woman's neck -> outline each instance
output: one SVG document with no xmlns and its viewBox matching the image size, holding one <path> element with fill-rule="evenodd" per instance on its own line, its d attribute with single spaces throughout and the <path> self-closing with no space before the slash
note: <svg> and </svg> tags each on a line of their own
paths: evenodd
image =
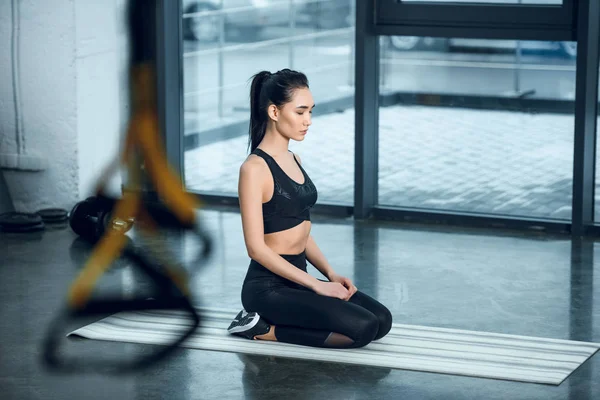
<svg viewBox="0 0 600 400">
<path fill-rule="evenodd" d="M 259 143 L 260 148 L 274 157 L 282 155 L 288 152 L 289 143 L 289 139 L 280 134 L 276 131 L 272 130 L 268 130 L 260 144 Z"/>
</svg>

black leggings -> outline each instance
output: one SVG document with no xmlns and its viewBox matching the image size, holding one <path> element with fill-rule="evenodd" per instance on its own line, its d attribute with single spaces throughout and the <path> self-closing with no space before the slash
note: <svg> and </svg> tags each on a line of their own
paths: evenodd
<svg viewBox="0 0 600 400">
<path fill-rule="evenodd" d="M 242 289 L 242 305 L 247 312 L 256 312 L 268 323 L 275 326 L 275 335 L 278 341 L 295 344 L 318 347 L 358 348 L 383 337 L 391 330 L 392 318 L 390 311 L 382 304 L 365 294 L 358 291 L 347 301 L 332 297 L 320 295 L 307 288 L 273 273 L 252 259 Z M 306 272 L 306 258 L 304 252 L 297 255 L 282 255 L 286 260 Z M 330 340 L 332 336 L 337 336 L 338 340 Z"/>
</svg>

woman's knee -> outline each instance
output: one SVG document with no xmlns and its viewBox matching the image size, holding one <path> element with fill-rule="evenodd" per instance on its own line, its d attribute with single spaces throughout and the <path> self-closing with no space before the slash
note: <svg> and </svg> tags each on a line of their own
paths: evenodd
<svg viewBox="0 0 600 400">
<path fill-rule="evenodd" d="M 376 335 L 373 340 L 377 340 L 382 338 L 390 332 L 392 326 L 393 318 L 391 312 L 385 307 L 384 307 L 376 313 L 376 315 L 378 322 L 378 331 Z"/>
<path fill-rule="evenodd" d="M 353 347 L 362 347 L 373 341 L 378 334 L 379 328 L 379 320 L 373 313 L 368 313 L 363 316 L 360 320 L 356 321 L 355 333 L 351 336 L 354 341 Z"/>
</svg>

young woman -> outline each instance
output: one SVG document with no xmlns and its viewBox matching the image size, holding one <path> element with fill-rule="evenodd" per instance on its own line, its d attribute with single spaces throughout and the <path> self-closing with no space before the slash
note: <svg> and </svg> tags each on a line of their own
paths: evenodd
<svg viewBox="0 0 600 400">
<path fill-rule="evenodd" d="M 311 235 L 310 209 L 317 201 L 317 190 L 302 166 L 300 157 L 288 150 L 289 140 L 302 141 L 307 134 L 314 104 L 306 75 L 286 68 L 273 74 L 265 70 L 253 76 L 250 93 L 250 143 L 251 153 L 240 167 L 238 191 L 245 244 L 251 260 L 242 288 L 241 298 L 244 309 L 237 315 L 227 331 L 249 339 L 277 341 L 317 347 L 352 348 L 361 347 L 386 335 L 391 328 L 392 318 L 390 311 L 376 300 L 357 290 L 351 280 L 335 273 Z M 306 272 L 307 261 L 320 271 L 329 281 L 318 280 Z"/>
</svg>

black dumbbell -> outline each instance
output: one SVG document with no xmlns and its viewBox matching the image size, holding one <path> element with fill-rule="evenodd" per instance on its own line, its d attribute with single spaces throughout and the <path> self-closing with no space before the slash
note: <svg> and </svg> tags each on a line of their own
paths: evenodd
<svg viewBox="0 0 600 400">
<path fill-rule="evenodd" d="M 102 237 L 111 222 L 112 218 L 111 214 L 117 200 L 104 196 L 100 195 L 90 197 L 76 204 L 71 211 L 69 217 L 69 224 L 71 228 L 76 234 L 89 241 L 95 242 Z M 111 228 L 127 232 L 131 227 L 134 221 L 131 220 L 127 221 L 112 221 Z"/>
<path fill-rule="evenodd" d="M 104 231 L 104 226 L 105 210 L 103 210 L 95 200 L 95 197 L 90 197 L 86 199 L 75 204 L 75 205 L 69 214 L 69 225 L 74 232 L 81 237 L 89 241 L 95 242 L 99 239 Z"/>
</svg>

